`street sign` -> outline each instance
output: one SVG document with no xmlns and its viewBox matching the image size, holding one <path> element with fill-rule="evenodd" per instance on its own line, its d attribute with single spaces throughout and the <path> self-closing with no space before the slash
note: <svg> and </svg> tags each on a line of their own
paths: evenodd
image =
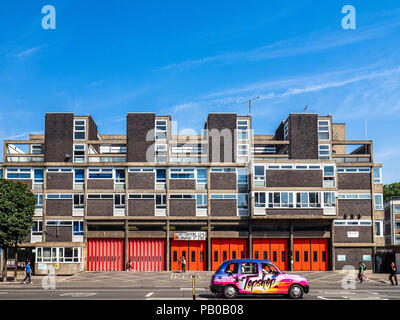
<svg viewBox="0 0 400 320">
<path fill-rule="evenodd" d="M 60 265 L 59 264 L 55 264 L 55 269 L 59 269 Z"/>
<path fill-rule="evenodd" d="M 175 232 L 174 235 L 174 240 L 206 240 L 206 232 Z"/>
</svg>

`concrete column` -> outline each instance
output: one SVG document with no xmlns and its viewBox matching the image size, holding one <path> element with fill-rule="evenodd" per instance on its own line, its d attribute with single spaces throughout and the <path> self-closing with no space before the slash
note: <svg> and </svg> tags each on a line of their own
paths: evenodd
<svg viewBox="0 0 400 320">
<path fill-rule="evenodd" d="M 207 222 L 207 229 L 208 227 L 207 236 L 207 270 L 210 271 L 212 270 L 212 248 L 211 231 L 211 222 L 209 219 Z"/>
<path fill-rule="evenodd" d="M 336 270 L 335 265 L 335 249 L 333 245 L 334 241 L 334 223 L 332 219 L 331 226 L 331 235 L 330 239 L 331 257 L 331 266 L 332 270 Z"/>
<path fill-rule="evenodd" d="M 125 220 L 125 236 L 124 257 L 124 267 L 125 269 L 126 265 L 129 261 L 129 229 L 128 220 Z"/>
<path fill-rule="evenodd" d="M 248 256 L 251 260 L 253 257 L 253 249 L 252 251 L 253 245 L 252 246 L 253 241 L 252 226 L 252 222 L 253 221 L 249 220 L 249 234 L 248 238 L 249 246 L 248 245 L 249 251 Z"/>
<path fill-rule="evenodd" d="M 166 225 L 166 270 L 169 271 L 170 271 L 170 229 L 169 220 L 167 220 Z"/>
<path fill-rule="evenodd" d="M 289 268 L 289 270 L 293 271 L 294 269 L 294 258 L 293 254 L 294 254 L 293 250 L 294 246 L 294 240 L 293 225 L 293 221 L 290 221 L 290 233 L 289 246 L 289 250 L 288 259 L 290 259 L 288 264 Z"/>
</svg>

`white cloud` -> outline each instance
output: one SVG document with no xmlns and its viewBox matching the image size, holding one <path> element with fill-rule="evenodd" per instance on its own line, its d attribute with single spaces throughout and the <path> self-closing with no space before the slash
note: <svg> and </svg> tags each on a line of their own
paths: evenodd
<svg viewBox="0 0 400 320">
<path fill-rule="evenodd" d="M 20 58 L 27 57 L 38 51 L 40 48 L 40 46 L 36 46 L 38 47 L 34 47 L 21 52 L 18 54 L 16 54 L 16 57 Z"/>
</svg>

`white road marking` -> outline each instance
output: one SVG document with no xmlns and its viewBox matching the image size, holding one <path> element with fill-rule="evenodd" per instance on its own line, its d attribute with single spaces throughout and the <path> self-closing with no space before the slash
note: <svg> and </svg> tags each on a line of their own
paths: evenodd
<svg viewBox="0 0 400 320">
<path fill-rule="evenodd" d="M 151 292 L 146 295 L 144 296 L 147 298 L 153 295 L 154 293 L 155 292 Z"/>
<path fill-rule="evenodd" d="M 192 291 L 192 288 L 180 288 L 181 291 Z"/>
<path fill-rule="evenodd" d="M 96 292 L 70 292 L 72 293 L 68 293 L 60 294 L 60 296 L 64 296 L 79 297 L 86 297 L 93 296 L 97 294 Z"/>
<path fill-rule="evenodd" d="M 0 294 L 8 294 L 8 292 L 0 292 Z"/>
<path fill-rule="evenodd" d="M 368 293 L 378 295 L 379 293 L 374 292 L 370 292 Z"/>
</svg>

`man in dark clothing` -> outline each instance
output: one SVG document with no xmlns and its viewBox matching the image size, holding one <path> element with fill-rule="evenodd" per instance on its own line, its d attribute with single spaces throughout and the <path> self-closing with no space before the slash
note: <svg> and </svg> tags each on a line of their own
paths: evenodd
<svg viewBox="0 0 400 320">
<path fill-rule="evenodd" d="M 186 256 L 182 255 L 179 260 L 180 260 L 181 265 L 182 273 L 185 273 L 186 261 L 185 257 Z"/>
<path fill-rule="evenodd" d="M 397 275 L 396 276 L 397 272 L 397 269 L 394 262 L 391 263 L 390 274 L 390 279 L 392 287 L 394 285 L 394 281 L 392 280 L 396 280 L 395 281 L 396 286 L 398 286 Z"/>
<path fill-rule="evenodd" d="M 26 276 L 24 280 L 23 279 L 24 284 L 25 282 L 29 277 L 29 281 L 30 285 L 32 283 L 31 278 L 31 272 L 30 261 L 28 261 L 26 267 L 25 265 Z"/>
</svg>

